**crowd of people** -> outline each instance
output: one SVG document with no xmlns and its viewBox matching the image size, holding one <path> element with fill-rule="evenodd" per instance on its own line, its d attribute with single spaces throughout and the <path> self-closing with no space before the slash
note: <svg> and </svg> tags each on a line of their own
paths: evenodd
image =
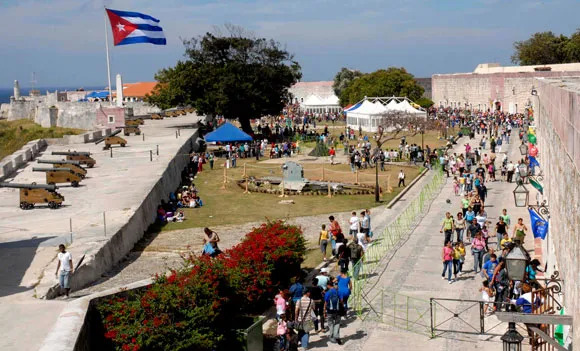
<svg viewBox="0 0 580 351">
<path fill-rule="evenodd" d="M 536 259 L 530 260 L 526 270 L 526 277 L 521 281 L 509 280 L 506 268 L 506 255 L 517 245 L 523 246 L 529 231 L 522 218 L 513 221 L 506 208 L 497 211 L 497 221 L 491 222 L 488 215 L 488 209 L 492 208 L 487 201 L 487 184 L 498 181 L 511 182 L 520 180 L 519 164 L 530 164 L 527 156 L 514 162 L 506 153 L 498 160 L 502 145 L 509 145 L 512 132 L 516 127 L 520 129 L 519 138 L 521 143 L 526 141 L 526 134 L 520 131 L 527 129 L 525 116 L 508 115 L 498 112 L 456 117 L 459 123 L 469 127 L 471 136 L 480 134 L 481 140 L 476 148 L 466 142 L 464 153 L 446 153 L 440 157 L 439 161 L 448 177 L 453 177 L 453 194 L 461 198 L 460 207 L 455 215 L 447 212 L 441 224 L 440 231 L 443 235 L 443 247 L 440 255 L 443 265 L 442 278 L 451 284 L 460 276 L 467 272 L 464 267 L 468 250 L 473 258 L 473 273 L 482 277 L 480 289 L 481 298 L 484 302 L 484 314 L 490 315 L 497 311 L 520 309 L 525 313 L 531 313 L 533 307 L 541 305 L 541 300 L 532 301 L 531 289 L 539 289 L 543 286 L 536 278 L 537 272 L 541 272 L 540 261 Z"/>
</svg>

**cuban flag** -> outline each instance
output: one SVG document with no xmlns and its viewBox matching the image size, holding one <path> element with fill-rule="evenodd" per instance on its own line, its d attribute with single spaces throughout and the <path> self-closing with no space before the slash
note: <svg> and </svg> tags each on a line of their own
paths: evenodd
<svg viewBox="0 0 580 351">
<path fill-rule="evenodd" d="M 141 13 L 106 9 L 107 14 L 111 24 L 115 46 L 122 45 L 142 43 L 150 43 L 156 45 L 166 45 L 166 39 L 162 27 L 159 26 L 159 20 L 151 16 Z"/>
</svg>

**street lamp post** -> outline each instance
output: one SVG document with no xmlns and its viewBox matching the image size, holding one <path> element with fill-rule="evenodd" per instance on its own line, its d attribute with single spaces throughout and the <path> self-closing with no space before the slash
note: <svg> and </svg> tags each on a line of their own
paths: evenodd
<svg viewBox="0 0 580 351">
<path fill-rule="evenodd" d="M 521 344 L 524 338 L 516 329 L 514 322 L 510 322 L 508 326 L 508 330 L 506 332 L 501 338 L 503 345 L 503 351 L 520 351 L 523 349 Z"/>
<path fill-rule="evenodd" d="M 519 150 L 522 156 L 526 156 L 528 153 L 528 147 L 523 141 L 522 143 L 519 147 Z"/>
<path fill-rule="evenodd" d="M 518 207 L 525 207 L 528 205 L 529 199 L 529 193 L 528 189 L 524 186 L 522 181 L 520 179 L 517 186 L 513 191 L 515 206 Z"/>
</svg>

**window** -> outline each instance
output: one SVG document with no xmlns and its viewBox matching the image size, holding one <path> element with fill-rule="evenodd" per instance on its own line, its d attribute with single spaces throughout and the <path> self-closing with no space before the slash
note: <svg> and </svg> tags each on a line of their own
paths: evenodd
<svg viewBox="0 0 580 351">
<path fill-rule="evenodd" d="M 113 115 L 108 115 L 108 123 L 115 123 L 115 116 Z"/>
</svg>

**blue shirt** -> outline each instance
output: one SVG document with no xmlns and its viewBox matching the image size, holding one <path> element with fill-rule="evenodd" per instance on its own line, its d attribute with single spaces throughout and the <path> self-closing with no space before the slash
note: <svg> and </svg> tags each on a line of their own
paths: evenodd
<svg viewBox="0 0 580 351">
<path fill-rule="evenodd" d="M 338 298 L 338 293 L 336 289 L 334 288 L 332 288 L 327 291 L 324 296 L 324 299 L 326 303 L 326 307 L 327 311 L 333 311 L 335 308 L 337 312 L 338 310 L 339 306 L 331 306 L 331 299 L 333 296 L 337 296 Z"/>
<path fill-rule="evenodd" d="M 495 269 L 498 264 L 497 260 L 493 261 L 490 258 L 490 260 L 484 263 L 483 268 L 484 269 L 486 270 L 487 274 L 490 277 L 487 279 L 491 279 L 491 278 Z"/>
<path fill-rule="evenodd" d="M 341 275 L 337 276 L 338 288 L 338 290 L 344 292 L 348 292 L 349 290 L 349 283 L 351 278 L 349 277 L 343 278 Z"/>
<path fill-rule="evenodd" d="M 466 221 L 470 222 L 474 219 L 475 215 L 474 211 L 466 211 L 465 218 Z"/>
<path fill-rule="evenodd" d="M 535 280 L 536 278 L 536 271 L 531 267 L 533 266 L 528 265 L 526 268 L 526 273 L 528 273 L 528 276 L 530 280 Z"/>
<path fill-rule="evenodd" d="M 295 301 L 302 299 L 304 288 L 301 283 L 295 283 L 290 287 L 289 291 L 292 296 L 292 300 Z"/>
</svg>

